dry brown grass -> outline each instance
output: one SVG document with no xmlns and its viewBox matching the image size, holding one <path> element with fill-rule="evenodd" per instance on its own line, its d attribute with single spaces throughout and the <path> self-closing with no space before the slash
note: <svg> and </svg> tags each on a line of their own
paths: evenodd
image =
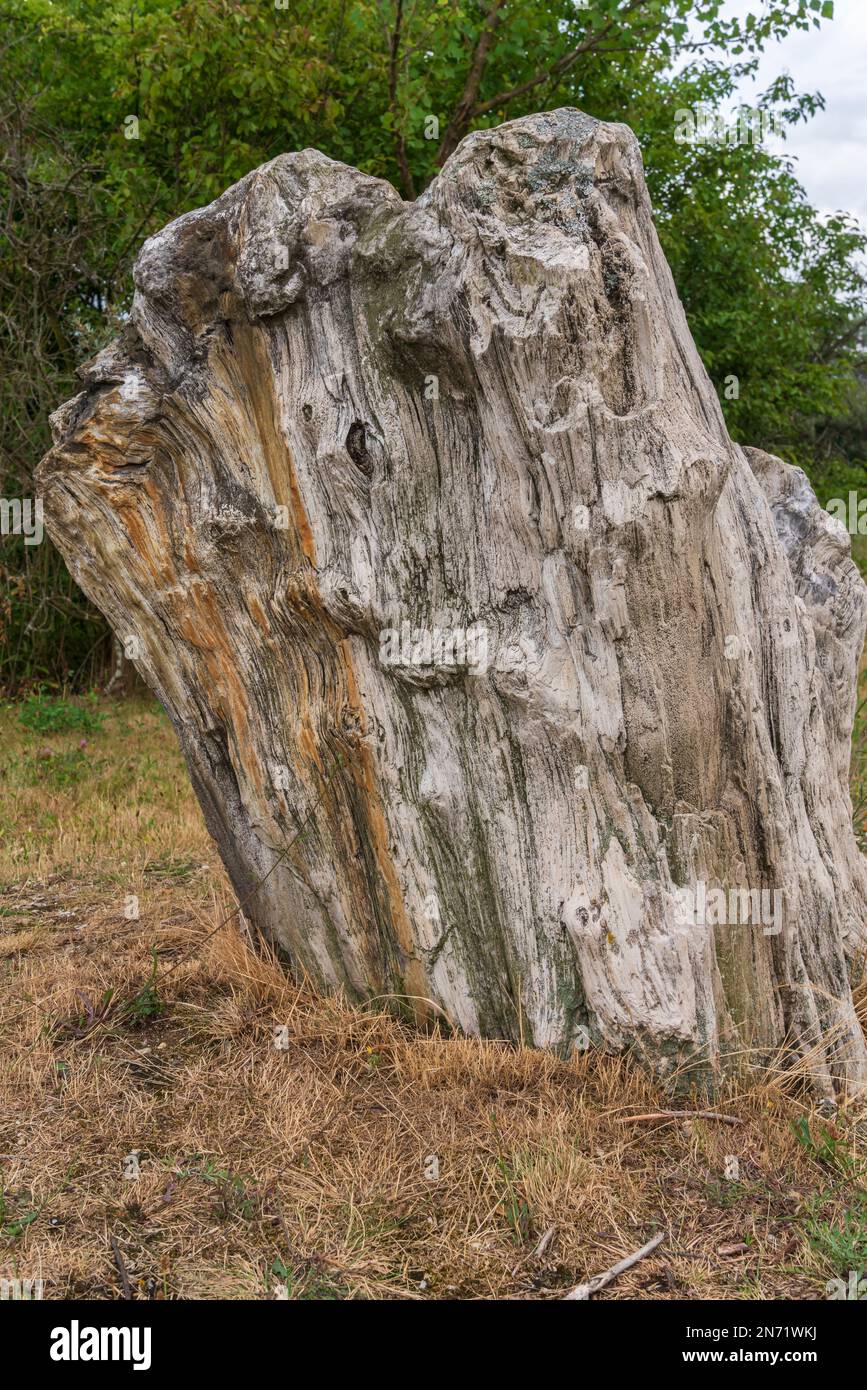
<svg viewBox="0 0 867 1390">
<path fill-rule="evenodd" d="M 823 1122 L 791 1081 L 776 1075 L 734 1081 L 715 1104 L 744 1121 L 738 1128 L 699 1119 L 632 1123 L 626 1117 L 672 1106 L 672 1099 L 627 1060 L 588 1054 L 567 1063 L 545 1053 L 474 1040 L 417 1034 L 388 1014 L 358 1009 L 291 983 L 277 960 L 253 950 L 236 919 L 208 937 L 234 906 L 161 716 L 145 706 L 112 714 L 94 740 L 100 765 L 70 786 L 34 785 L 26 809 L 20 788 L 11 787 L 1 825 L 25 815 L 36 829 L 24 853 L 9 832 L 3 837 L 0 903 L 0 1020 L 4 1049 L 0 1115 L 4 1198 L 0 1216 L 0 1277 L 43 1278 L 46 1297 L 117 1298 L 121 1288 L 110 1241 L 115 1237 L 137 1298 L 266 1298 L 282 1284 L 292 1298 L 555 1298 L 665 1230 L 665 1244 L 599 1296 L 642 1299 L 822 1297 L 826 1280 L 867 1250 L 867 1214 L 858 1149 L 866 1118 L 856 1105 Z M 143 835 L 133 804 L 144 790 L 154 797 L 153 757 L 159 756 L 162 801 Z M 807 1118 L 813 1138 L 830 1134 L 824 1148 L 799 1139 L 792 1125 Z M 123 1159 L 135 1150 L 141 1155 L 138 1180 L 123 1178 Z M 123 918 L 126 893 L 140 896 L 141 920 Z M 155 998 L 146 994 L 155 948 L 158 961 Z M 740 1161 L 739 1179 L 725 1177 L 728 1154 Z M 137 1014 L 109 1008 L 139 996 Z M 287 1027 L 285 1051 L 274 1045 L 277 1026 Z M 551 1227 L 555 1233 L 542 1257 L 535 1250 Z"/>
</svg>

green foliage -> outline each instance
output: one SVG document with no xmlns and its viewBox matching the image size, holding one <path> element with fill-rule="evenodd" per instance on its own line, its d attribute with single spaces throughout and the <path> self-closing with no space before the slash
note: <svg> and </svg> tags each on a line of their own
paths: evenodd
<svg viewBox="0 0 867 1390">
<path fill-rule="evenodd" d="M 271 1276 L 285 1286 L 287 1299 L 295 1301 L 335 1301 L 344 1299 L 347 1295 L 346 1289 L 338 1282 L 326 1278 L 316 1266 L 304 1273 L 298 1274 L 287 1266 L 279 1256 L 273 1260 L 270 1271 Z M 266 1277 L 265 1282 L 266 1289 L 273 1287 L 273 1281 Z"/>
<path fill-rule="evenodd" d="M 0 0 L 0 89 L 12 95 L 0 108 L 6 153 L 0 166 L 0 201 L 8 210 L 0 243 L 0 290 L 12 306 L 0 319 L 0 480 L 8 496 L 27 491 L 33 465 L 47 446 L 47 410 L 74 391 L 73 368 L 116 333 L 131 303 L 131 260 L 144 237 L 184 211 L 206 203 L 267 158 L 308 145 L 396 184 L 407 198 L 419 194 L 466 132 L 534 111 L 568 104 L 632 126 L 641 143 L 659 230 L 698 347 L 736 438 L 800 459 L 812 474 L 845 460 L 864 480 L 867 432 L 864 343 L 863 235 L 845 213 L 823 218 L 809 203 L 788 161 L 756 143 L 689 143 L 675 139 L 675 116 L 683 110 L 729 111 L 767 44 L 833 18 L 831 0 L 761 0 L 744 19 L 730 18 L 720 0 L 590 0 L 586 9 L 564 0 L 286 0 L 286 8 L 256 0 Z M 50 546 L 28 547 L 5 537 L 0 555 L 0 682 L 13 689 L 38 680 L 88 681 L 108 658 L 105 627 L 83 601 Z M 779 78 L 757 101 L 788 130 L 822 108 L 820 95 L 795 93 L 789 78 Z"/>
<path fill-rule="evenodd" d="M 528 1238 L 533 1228 L 533 1221 L 531 1209 L 520 1189 L 512 1161 L 505 1154 L 496 1115 L 491 1114 L 490 1123 L 496 1146 L 495 1165 L 503 1185 L 499 1209 L 514 1240 L 519 1244 L 523 1244 Z"/>
<path fill-rule="evenodd" d="M 864 1165 L 828 1127 L 820 1127 L 819 1135 L 814 1135 L 807 1117 L 802 1115 L 791 1125 L 798 1140 L 813 1160 L 832 1173 L 832 1185 L 814 1198 L 810 1204 L 804 1230 L 810 1245 L 823 1257 L 834 1272 L 846 1278 L 851 1270 L 862 1274 L 867 1268 L 867 1189 L 863 1187 Z"/>
<path fill-rule="evenodd" d="M 40 1215 L 41 1208 L 34 1207 L 20 1213 L 13 1212 L 14 1200 L 7 1200 L 6 1193 L 0 1193 L 0 1237 L 4 1242 L 9 1243 L 20 1238 L 26 1230 Z M 27 1193 L 18 1194 L 19 1203 L 30 1199 L 31 1194 Z"/>
<path fill-rule="evenodd" d="M 792 1122 L 792 1129 L 798 1141 L 815 1161 L 827 1167 L 846 1175 L 853 1175 L 860 1170 L 855 1158 L 844 1148 L 840 1139 L 827 1127 L 821 1127 L 817 1136 L 813 1134 L 808 1117 L 802 1115 Z"/>
<path fill-rule="evenodd" d="M 816 1213 L 807 1220 L 804 1229 L 810 1244 L 824 1259 L 835 1274 L 846 1279 L 852 1270 L 859 1276 L 867 1272 L 867 1198 L 861 1197 L 841 1212 L 829 1218 Z"/>
<path fill-rule="evenodd" d="M 92 693 L 77 700 L 72 700 L 36 693 L 23 700 L 18 708 L 18 720 L 24 727 L 41 734 L 51 734 L 63 732 L 80 732 L 84 735 L 94 734 L 101 728 L 105 715 L 97 708 L 96 697 Z"/>
<path fill-rule="evenodd" d="M 65 790 L 88 779 L 92 772 L 91 763 L 84 751 L 80 749 L 63 750 L 58 752 L 46 748 L 40 755 L 25 757 L 19 771 L 13 763 L 12 771 L 18 771 L 22 781 L 26 784 L 33 786 L 41 784 L 57 791 Z"/>
<path fill-rule="evenodd" d="M 867 1268 L 867 1214 L 863 1209 L 847 1211 L 839 1224 L 814 1222 L 808 1230 L 808 1236 L 813 1247 L 823 1254 L 838 1275 L 845 1277 L 852 1270 L 862 1274 Z"/>
<path fill-rule="evenodd" d="M 133 1025 L 141 1024 L 159 1016 L 165 1010 L 165 1005 L 159 995 L 156 984 L 158 968 L 158 954 L 155 947 L 151 949 L 152 965 L 150 977 L 144 986 L 138 992 L 125 1010 L 125 1014 L 132 1021 Z"/>
<path fill-rule="evenodd" d="M 823 218 L 809 204 L 788 163 L 759 146 L 734 145 L 721 152 L 713 146 L 678 144 L 648 139 L 648 179 L 657 214 L 661 239 L 703 361 L 720 397 L 732 435 L 739 441 L 772 448 L 788 455 L 794 448 L 811 453 L 817 424 L 846 410 L 863 358 L 856 327 L 862 312 L 865 287 L 859 259 L 866 241 L 854 220 L 842 214 Z"/>
<path fill-rule="evenodd" d="M 75 132 L 45 120 L 39 74 L 41 38 L 37 21 L 0 10 L 0 497 L 33 498 L 32 468 L 51 443 L 47 415 L 76 390 L 74 368 L 112 333 L 107 293 L 112 247 L 99 201 L 103 167 L 82 158 Z M 20 535 L 0 537 L 0 685 L 13 692 L 41 680 L 91 681 L 104 662 L 109 645 L 104 622 L 86 603 L 50 543 L 28 545 Z"/>
</svg>

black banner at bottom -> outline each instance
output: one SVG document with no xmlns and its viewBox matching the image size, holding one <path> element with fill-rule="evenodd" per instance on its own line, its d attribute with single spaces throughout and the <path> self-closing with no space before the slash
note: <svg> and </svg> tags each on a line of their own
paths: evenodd
<svg viewBox="0 0 867 1390">
<path fill-rule="evenodd" d="M 381 1361 L 383 1343 L 365 1341 L 377 1324 L 376 1305 L 356 1305 L 348 1314 L 354 1338 L 315 1340 L 325 1327 L 346 1332 L 345 1318 L 330 1301 L 320 1314 L 310 1302 L 156 1302 L 74 1303 L 6 1300 L 0 1303 L 0 1334 L 7 1357 L 18 1351 L 28 1369 L 61 1384 L 71 1376 L 92 1379 L 103 1370 L 142 1377 L 194 1366 L 197 1372 L 223 1379 L 234 1369 L 250 1370 L 269 1363 L 275 1372 L 288 1352 L 287 1336 L 304 1337 L 286 1367 L 288 1371 L 303 1347 L 306 1379 L 316 1371 L 308 1362 L 322 1358 L 322 1373 L 332 1376 L 344 1350 L 347 1371 L 357 1375 L 362 1364 Z M 543 1332 L 546 1359 L 554 1348 L 548 1339 L 562 1331 L 577 1371 L 587 1358 L 604 1357 L 612 1373 L 670 1374 L 675 1368 L 702 1373 L 708 1367 L 760 1366 L 773 1373 L 804 1366 L 827 1375 L 851 1364 L 854 1333 L 863 1329 L 863 1308 L 844 1309 L 838 1304 L 867 1302 L 860 1287 L 831 1291 L 827 1301 L 755 1303 L 595 1300 L 525 1325 L 513 1323 L 493 1342 L 474 1304 L 460 1358 L 463 1377 L 469 1368 L 465 1353 L 475 1340 L 487 1366 L 497 1345 L 512 1347 L 515 1339 Z M 421 1309 L 390 1302 L 389 1338 L 403 1329 L 418 1331 Z M 438 1332 L 454 1306 L 438 1301 L 433 1329 Z M 436 1339 L 426 1365 L 436 1375 Z"/>
</svg>

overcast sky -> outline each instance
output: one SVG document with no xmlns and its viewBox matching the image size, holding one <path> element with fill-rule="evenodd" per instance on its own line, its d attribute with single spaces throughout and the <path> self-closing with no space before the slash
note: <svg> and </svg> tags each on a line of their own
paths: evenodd
<svg viewBox="0 0 867 1390">
<path fill-rule="evenodd" d="M 796 32 L 766 48 L 761 61 L 756 85 L 747 84 L 742 91 L 743 100 L 750 103 L 756 90 L 763 90 L 779 72 L 789 71 L 798 91 L 821 91 L 827 107 L 807 123 L 794 126 L 782 146 L 795 161 L 798 176 L 814 205 L 824 212 L 843 210 L 857 215 L 867 231 L 867 0 L 835 0 L 835 18 L 806 33 Z M 725 11 L 732 16 L 761 12 L 758 0 L 728 0 Z M 780 142 L 769 141 L 772 149 Z"/>
</svg>

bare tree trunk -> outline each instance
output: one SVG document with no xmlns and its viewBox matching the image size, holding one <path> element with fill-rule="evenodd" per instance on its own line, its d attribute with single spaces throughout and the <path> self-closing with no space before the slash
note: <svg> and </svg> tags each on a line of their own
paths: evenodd
<svg viewBox="0 0 867 1390">
<path fill-rule="evenodd" d="M 135 687 L 137 676 L 136 668 L 126 658 L 124 646 L 115 632 L 112 637 L 112 671 L 104 689 L 104 695 L 126 696 L 130 695 Z"/>
<path fill-rule="evenodd" d="M 562 109 L 469 136 L 419 201 L 405 205 L 388 185 L 310 151 L 280 157 L 146 242 L 136 266 L 136 300 L 126 337 L 88 366 L 84 392 L 55 415 L 56 446 L 40 468 L 48 527 L 80 584 L 106 615 L 175 722 L 198 795 L 247 916 L 319 982 L 357 996 L 402 1000 L 417 1018 L 443 1016 L 463 1029 L 556 1047 L 633 1047 L 659 1070 L 713 1074 L 726 1054 L 764 1058 L 785 1044 L 823 1085 L 867 1078 L 864 1041 L 853 1008 L 844 953 L 863 951 L 867 877 L 851 831 L 847 753 L 867 604 L 843 531 L 818 506 L 803 473 L 729 441 L 713 389 L 699 361 L 654 231 L 637 145 L 629 130 Z"/>
</svg>

